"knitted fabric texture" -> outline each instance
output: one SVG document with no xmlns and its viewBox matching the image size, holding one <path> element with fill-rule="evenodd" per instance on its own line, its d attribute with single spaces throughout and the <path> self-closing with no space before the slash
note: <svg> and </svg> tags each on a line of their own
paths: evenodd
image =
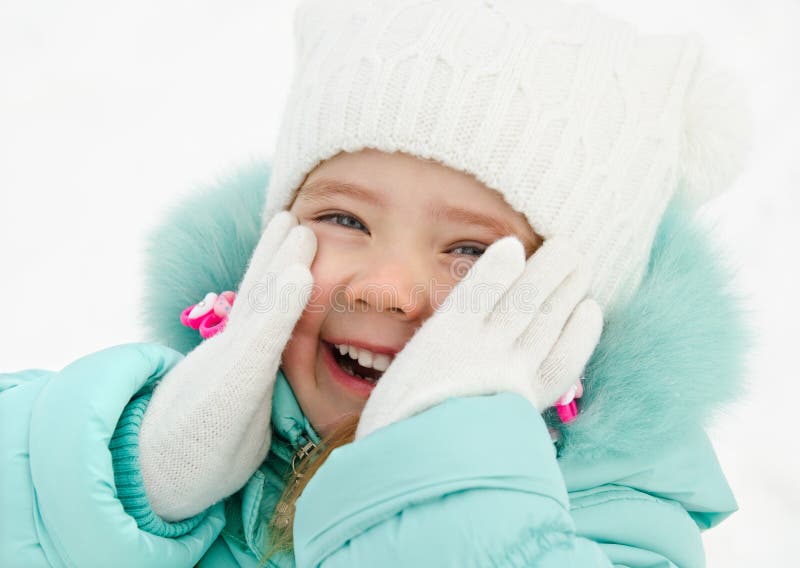
<svg viewBox="0 0 800 568">
<path fill-rule="evenodd" d="M 640 283 L 657 227 L 668 202 L 679 187 L 686 187 L 698 205 L 727 187 L 740 170 L 749 135 L 749 113 L 732 77 L 707 62 L 701 39 L 696 34 L 643 36 L 628 24 L 609 17 L 586 5 L 543 0 L 307 0 L 299 5 L 295 18 L 295 73 L 279 134 L 262 220 L 264 228 L 275 212 L 287 208 L 309 172 L 319 163 L 338 154 L 368 148 L 409 153 L 470 174 L 490 188 L 499 191 L 514 209 L 523 213 L 534 230 L 546 239 L 562 234 L 591 259 L 594 276 L 590 293 L 604 309 L 629 298 Z"/>
</svg>

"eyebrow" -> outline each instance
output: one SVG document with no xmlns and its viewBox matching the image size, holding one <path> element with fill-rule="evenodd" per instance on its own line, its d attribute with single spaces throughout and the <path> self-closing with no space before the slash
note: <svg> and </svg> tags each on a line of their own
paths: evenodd
<svg viewBox="0 0 800 568">
<path fill-rule="evenodd" d="M 344 182 L 329 178 L 322 177 L 306 184 L 298 192 L 296 199 L 314 203 L 331 201 L 340 196 L 349 197 L 369 203 L 377 207 L 386 207 L 387 203 L 384 197 L 363 186 L 353 182 Z M 441 205 L 432 210 L 435 223 L 444 220 L 456 223 L 468 224 L 483 227 L 495 236 L 499 238 L 510 235 L 516 236 L 522 241 L 528 256 L 536 247 L 536 243 L 524 236 L 517 234 L 512 225 L 501 221 L 496 218 L 478 213 L 461 207 Z"/>
<path fill-rule="evenodd" d="M 460 207 L 448 206 L 439 206 L 433 210 L 433 215 L 436 222 L 443 220 L 480 226 L 484 228 L 499 237 L 516 234 L 513 228 L 509 225 L 493 217 L 488 216 L 469 210 Z"/>
<path fill-rule="evenodd" d="M 338 181 L 327 178 L 319 178 L 302 187 L 298 193 L 297 199 L 307 201 L 312 203 L 330 201 L 337 197 L 342 196 L 350 197 L 356 199 L 369 203 L 375 206 L 387 206 L 385 198 L 363 186 L 355 183 Z"/>
</svg>

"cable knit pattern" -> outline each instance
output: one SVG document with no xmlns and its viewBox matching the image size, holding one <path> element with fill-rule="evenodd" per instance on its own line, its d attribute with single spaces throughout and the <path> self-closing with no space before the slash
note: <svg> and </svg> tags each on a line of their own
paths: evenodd
<svg viewBox="0 0 800 568">
<path fill-rule="evenodd" d="M 702 55 L 702 40 L 696 35 L 642 36 L 627 23 L 605 16 L 589 6 L 542 0 L 342 0 L 335 2 L 308 0 L 299 6 L 295 22 L 297 66 L 279 136 L 262 224 L 290 203 L 297 188 L 316 164 L 341 152 L 373 147 L 388 152 L 400 151 L 435 160 L 467 173 L 502 193 L 511 206 L 525 214 L 532 227 L 546 239 L 560 233 L 571 238 L 582 253 L 594 260 L 592 294 L 604 307 L 629 297 L 641 280 L 658 222 L 678 184 L 677 162 L 683 133 L 684 99 Z"/>
</svg>

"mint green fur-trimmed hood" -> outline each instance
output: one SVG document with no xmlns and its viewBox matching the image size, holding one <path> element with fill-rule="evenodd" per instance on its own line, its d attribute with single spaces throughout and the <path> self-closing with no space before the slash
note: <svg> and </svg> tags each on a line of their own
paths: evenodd
<svg viewBox="0 0 800 568">
<path fill-rule="evenodd" d="M 678 197 L 670 203 L 657 232 L 646 274 L 636 295 L 626 304 L 605 315 L 604 329 L 599 343 L 587 367 L 578 418 L 564 426 L 552 408 L 544 413 L 547 424 L 561 431 L 560 455 L 596 459 L 612 453 L 622 454 L 663 445 L 698 425 L 706 428 L 728 404 L 745 394 L 745 360 L 752 342 L 744 301 L 732 289 L 733 272 L 714 243 L 710 231 L 694 219 L 694 209 Z M 236 290 L 260 236 L 262 207 L 270 173 L 269 165 L 259 163 L 240 168 L 193 194 L 169 210 L 147 238 L 145 258 L 145 285 L 142 317 L 149 339 L 188 354 L 201 340 L 197 331 L 183 326 L 177 317 L 184 308 L 200 300 L 210 291 Z"/>
</svg>

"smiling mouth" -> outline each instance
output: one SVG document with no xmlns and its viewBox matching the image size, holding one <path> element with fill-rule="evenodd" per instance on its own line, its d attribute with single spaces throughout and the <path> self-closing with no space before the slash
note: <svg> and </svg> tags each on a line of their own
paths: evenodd
<svg viewBox="0 0 800 568">
<path fill-rule="evenodd" d="M 323 346 L 331 352 L 337 365 L 346 373 L 356 378 L 363 380 L 368 383 L 375 385 L 378 381 L 385 371 L 378 370 L 372 367 L 360 364 L 358 360 L 351 357 L 349 353 L 342 354 L 337 346 L 322 339 Z"/>
</svg>

